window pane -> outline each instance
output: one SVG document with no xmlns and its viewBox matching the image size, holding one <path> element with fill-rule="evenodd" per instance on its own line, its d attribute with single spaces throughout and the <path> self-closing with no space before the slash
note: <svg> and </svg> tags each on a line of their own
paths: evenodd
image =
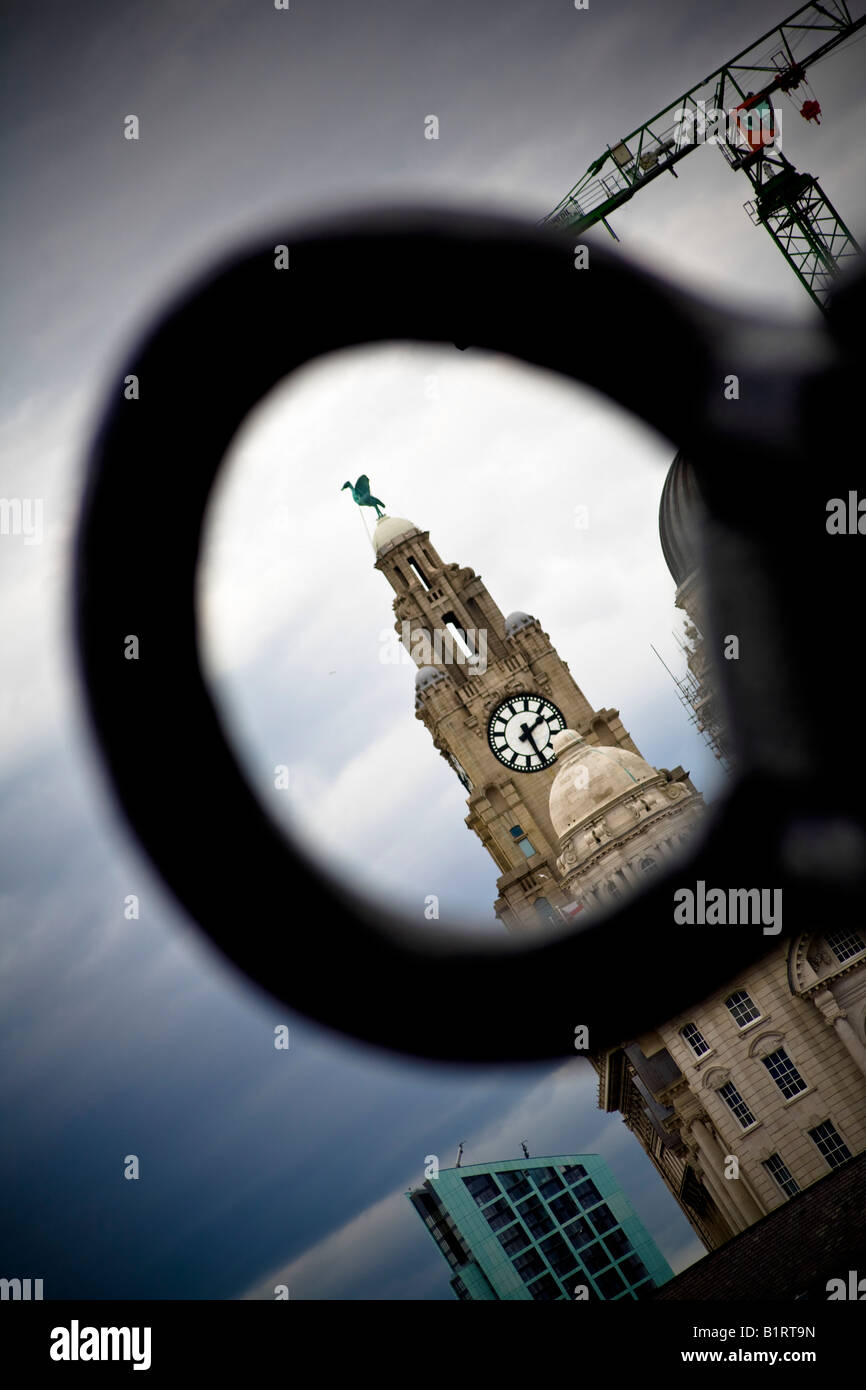
<svg viewBox="0 0 866 1390">
<path fill-rule="evenodd" d="M 562 1292 L 550 1274 L 545 1274 L 529 1286 L 529 1291 L 533 1299 L 540 1301 L 553 1301 L 562 1297 Z"/>
<path fill-rule="evenodd" d="M 635 1284 L 641 1281 L 647 1274 L 646 1269 L 642 1262 L 637 1255 L 632 1255 L 623 1261 L 619 1268 L 631 1284 Z"/>
<path fill-rule="evenodd" d="M 840 963 L 866 950 L 866 942 L 859 932 L 855 932 L 844 929 L 826 934 L 825 939 L 830 946 Z"/>
<path fill-rule="evenodd" d="M 504 1199 L 500 1199 L 491 1206 L 484 1209 L 484 1215 L 493 1230 L 497 1231 L 514 1221 L 514 1214 L 508 1202 Z"/>
<path fill-rule="evenodd" d="M 518 1206 L 518 1213 L 534 1238 L 553 1230 L 554 1224 L 538 1196 L 532 1196 Z"/>
<path fill-rule="evenodd" d="M 497 1172 L 496 1176 L 512 1202 L 517 1201 L 532 1190 L 524 1172 L 520 1170 L 510 1170 L 512 1171 Z"/>
<path fill-rule="evenodd" d="M 515 1257 L 512 1262 L 515 1268 L 525 1283 L 528 1283 L 538 1275 L 545 1272 L 543 1261 L 537 1251 L 531 1250 Z"/>
<path fill-rule="evenodd" d="M 578 1208 L 571 1196 L 566 1192 L 549 1201 L 550 1210 L 560 1225 L 564 1225 L 571 1220 L 579 1215 Z"/>
<path fill-rule="evenodd" d="M 700 1057 L 710 1051 L 708 1044 L 694 1023 L 688 1023 L 680 1030 L 681 1034 L 696 1056 Z"/>
<path fill-rule="evenodd" d="M 498 1233 L 498 1239 L 509 1257 L 516 1254 L 530 1244 L 530 1238 L 522 1225 L 518 1222 Z"/>
<path fill-rule="evenodd" d="M 463 1178 L 464 1184 L 477 1203 L 481 1205 L 499 1195 L 499 1189 L 492 1177 L 488 1174 L 481 1174 Z"/>
<path fill-rule="evenodd" d="M 563 1167 L 561 1171 L 563 1177 L 568 1184 L 572 1185 L 586 1176 L 586 1169 L 581 1165 L 568 1165 Z"/>
<path fill-rule="evenodd" d="M 790 1197 L 796 1195 L 800 1190 L 798 1184 L 781 1158 L 778 1154 L 774 1154 L 762 1164 L 786 1195 Z"/>
<path fill-rule="evenodd" d="M 540 1167 L 532 1171 L 533 1181 L 540 1191 L 546 1196 L 563 1190 L 564 1184 L 553 1167 Z"/>
<path fill-rule="evenodd" d="M 617 1225 L 616 1220 L 606 1204 L 602 1204 L 589 1212 L 589 1217 L 593 1225 L 599 1233 L 607 1232 Z"/>
<path fill-rule="evenodd" d="M 718 1089 L 718 1094 L 726 1102 L 744 1129 L 757 1122 L 734 1085 L 730 1082 Z"/>
<path fill-rule="evenodd" d="M 596 1280 L 599 1289 L 605 1299 L 610 1299 L 623 1292 L 626 1286 L 618 1271 L 612 1268 L 599 1275 Z"/>
<path fill-rule="evenodd" d="M 806 1083 L 799 1073 L 784 1049 L 779 1049 L 761 1060 L 785 1097 L 790 1098 L 807 1089 Z"/>
<path fill-rule="evenodd" d="M 731 995 L 725 1002 L 731 1014 L 738 1026 L 742 1028 L 749 1022 L 760 1017 L 760 1013 L 746 991 L 740 990 Z"/>
<path fill-rule="evenodd" d="M 615 1229 L 603 1238 L 603 1244 L 615 1261 L 632 1251 L 631 1242 L 621 1229 Z"/>
<path fill-rule="evenodd" d="M 574 1195 L 584 1208 L 592 1205 L 601 1200 L 601 1194 L 595 1185 L 591 1180 L 587 1179 L 574 1189 Z"/>
<path fill-rule="evenodd" d="M 611 1263 L 609 1256 L 600 1243 L 596 1243 L 584 1249 L 579 1257 L 589 1272 L 593 1275 Z"/>
<path fill-rule="evenodd" d="M 554 1234 L 541 1244 L 541 1250 L 554 1272 L 559 1276 L 566 1276 L 577 1267 L 578 1262 L 573 1252 L 559 1234 Z"/>
<path fill-rule="evenodd" d="M 595 1239 L 595 1233 L 586 1219 L 581 1217 L 566 1227 L 564 1233 L 574 1248 L 579 1251 L 584 1246 Z"/>
<path fill-rule="evenodd" d="M 839 1167 L 853 1156 L 831 1122 L 827 1121 L 809 1131 L 811 1137 L 831 1168 Z"/>
</svg>

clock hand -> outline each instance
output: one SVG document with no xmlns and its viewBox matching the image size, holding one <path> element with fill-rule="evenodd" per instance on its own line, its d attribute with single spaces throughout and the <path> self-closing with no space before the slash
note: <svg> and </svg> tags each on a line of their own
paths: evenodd
<svg viewBox="0 0 866 1390">
<path fill-rule="evenodd" d="M 538 720 L 536 724 L 530 727 L 526 722 L 521 725 L 522 732 L 520 741 L 529 742 L 536 755 L 540 756 L 540 752 L 532 736 L 532 729 L 537 726 Z"/>
<path fill-rule="evenodd" d="M 546 720 L 543 715 L 539 715 L 532 726 L 525 723 L 521 725 L 522 732 L 521 741 L 529 741 L 536 753 L 540 755 L 540 751 L 532 738 L 532 731 L 541 724 L 546 724 Z"/>
</svg>

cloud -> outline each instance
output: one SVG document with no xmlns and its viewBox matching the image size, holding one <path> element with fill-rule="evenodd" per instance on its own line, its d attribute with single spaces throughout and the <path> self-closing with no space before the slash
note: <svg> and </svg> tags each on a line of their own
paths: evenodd
<svg viewBox="0 0 866 1390">
<path fill-rule="evenodd" d="M 290 1298 L 321 1300 L 337 1298 L 406 1297 L 394 1291 L 395 1280 L 388 1282 L 388 1271 L 405 1271 L 428 1250 L 429 1240 L 404 1194 L 421 1180 L 417 1169 L 406 1180 L 320 1241 L 246 1290 L 245 1299 L 272 1299 L 276 1285 L 288 1285 Z M 624 1184 L 627 1194 L 633 1197 L 635 1143 L 618 1116 L 603 1117 L 593 1113 L 596 1079 L 589 1066 L 574 1059 L 543 1075 L 506 1109 L 467 1140 L 464 1156 L 467 1165 L 518 1156 L 521 1139 L 529 1137 L 531 1155 L 598 1153 L 610 1162 L 616 1156 L 632 1178 Z M 665 1232 L 665 1244 L 677 1243 L 679 1269 L 702 1252 L 669 1197 L 674 1216 Z M 415 1289 L 436 1287 L 436 1276 L 417 1271 Z M 471 1122 L 472 1106 L 468 1097 L 467 1114 L 460 1124 Z M 455 1115 L 446 1122 L 455 1134 Z M 440 1165 L 449 1167 L 449 1160 L 440 1155 Z M 587 1140 L 588 1116 L 593 1124 Z"/>
</svg>

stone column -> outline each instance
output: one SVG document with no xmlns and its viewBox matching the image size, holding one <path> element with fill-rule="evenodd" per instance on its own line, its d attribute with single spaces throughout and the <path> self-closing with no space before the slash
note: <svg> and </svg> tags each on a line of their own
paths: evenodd
<svg viewBox="0 0 866 1390">
<path fill-rule="evenodd" d="M 734 1202 L 728 1189 L 729 1185 L 723 1176 L 723 1156 L 704 1125 L 698 1120 L 692 1120 L 690 1127 L 702 1161 L 703 1178 L 717 1206 L 724 1217 L 733 1234 L 739 1233 L 747 1225 Z"/>
<path fill-rule="evenodd" d="M 853 1028 L 847 1020 L 847 1013 L 841 1007 L 830 990 L 826 988 L 813 996 L 813 1002 L 827 1024 L 834 1028 L 842 1043 L 861 1072 L 866 1076 L 866 1048 L 860 1041 Z"/>
<path fill-rule="evenodd" d="M 760 1219 L 764 1214 L 749 1189 L 743 1177 L 728 1180 L 723 1177 L 725 1156 L 718 1143 L 713 1137 L 703 1120 L 695 1119 L 692 1123 L 692 1132 L 706 1162 L 718 1175 L 719 1181 L 736 1210 L 742 1229 Z"/>
</svg>

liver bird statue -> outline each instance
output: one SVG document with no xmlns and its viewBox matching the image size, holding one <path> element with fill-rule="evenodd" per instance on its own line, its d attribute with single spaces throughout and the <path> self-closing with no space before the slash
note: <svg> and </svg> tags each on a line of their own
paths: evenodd
<svg viewBox="0 0 866 1390">
<path fill-rule="evenodd" d="M 344 483 L 341 490 L 350 489 L 354 501 L 360 507 L 375 507 L 377 517 L 384 515 L 384 503 L 371 494 L 368 475 L 361 475 L 353 486 L 349 481 Z"/>
</svg>

